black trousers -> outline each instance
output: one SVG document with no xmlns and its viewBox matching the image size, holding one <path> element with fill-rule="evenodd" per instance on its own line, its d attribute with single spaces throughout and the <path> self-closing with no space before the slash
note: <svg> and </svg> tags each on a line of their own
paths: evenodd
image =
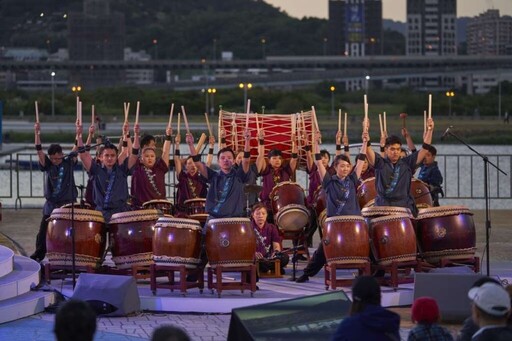
<svg viewBox="0 0 512 341">
<path fill-rule="evenodd" d="M 36 237 L 36 249 L 33 255 L 36 258 L 42 259 L 45 257 L 47 249 L 46 248 L 46 236 L 49 222 L 48 221 L 48 217 L 49 219 L 50 215 L 43 215 L 42 219 L 40 223 L 39 230 Z"/>
<path fill-rule="evenodd" d="M 320 241 L 320 243 L 317 249 L 313 254 L 308 263 L 304 269 L 304 275 L 308 276 L 309 277 L 316 275 L 322 268 L 326 263 L 326 258 L 323 249 L 323 245 Z"/>
<path fill-rule="evenodd" d="M 280 261 L 280 268 L 283 269 L 286 267 L 289 262 L 289 255 L 284 253 L 278 253 L 275 258 L 279 259 Z M 261 260 L 258 262 L 259 266 L 259 270 L 262 272 L 268 272 L 268 271 L 273 269 L 272 263 Z"/>
</svg>

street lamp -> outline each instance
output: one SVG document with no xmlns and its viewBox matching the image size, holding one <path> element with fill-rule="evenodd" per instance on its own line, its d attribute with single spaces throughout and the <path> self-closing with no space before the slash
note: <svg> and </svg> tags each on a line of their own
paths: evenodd
<svg viewBox="0 0 512 341">
<path fill-rule="evenodd" d="M 370 83 L 369 83 L 371 78 L 370 75 L 366 75 L 365 78 L 365 91 L 367 95 L 369 91 L 369 87 Z"/>
<path fill-rule="evenodd" d="M 154 59 L 157 60 L 158 58 L 158 41 L 156 38 L 152 40 L 152 42 L 154 46 L 155 55 Z"/>
<path fill-rule="evenodd" d="M 451 117 L 452 111 L 452 97 L 456 96 L 454 95 L 456 94 L 452 91 L 447 91 L 446 94 L 447 98 L 448 96 L 449 112 L 449 117 Z"/>
<path fill-rule="evenodd" d="M 51 77 L 51 114 L 53 118 L 55 115 L 55 77 L 56 73 L 53 71 L 50 73 Z"/>
<path fill-rule="evenodd" d="M 334 117 L 335 113 L 334 112 L 334 93 L 336 89 L 335 86 L 330 86 L 331 96 L 331 117 Z"/>
<path fill-rule="evenodd" d="M 244 99 L 244 103 L 243 107 L 245 112 L 247 111 L 247 91 L 252 88 L 252 84 L 250 83 L 240 83 L 239 86 L 240 89 L 243 89 Z"/>
<path fill-rule="evenodd" d="M 266 43 L 266 39 L 265 38 L 261 38 L 262 50 L 262 59 L 265 59 L 266 55 L 265 47 Z"/>
<path fill-rule="evenodd" d="M 80 92 L 82 89 L 80 85 L 76 85 L 78 86 L 73 86 L 71 89 L 75 94 L 78 98 Z"/>
<path fill-rule="evenodd" d="M 214 100 L 214 96 L 217 90 L 215 89 L 217 88 L 208 88 L 207 93 L 207 97 L 209 93 L 209 95 L 211 95 L 210 107 L 209 112 L 210 115 L 213 115 L 215 110 Z"/>
<path fill-rule="evenodd" d="M 326 56 L 327 54 L 327 45 L 328 39 L 329 38 L 325 37 L 323 39 L 323 55 Z"/>
</svg>

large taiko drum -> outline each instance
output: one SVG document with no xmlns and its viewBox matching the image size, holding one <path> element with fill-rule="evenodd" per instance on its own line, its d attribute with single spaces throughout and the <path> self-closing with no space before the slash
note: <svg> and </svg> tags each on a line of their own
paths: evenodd
<svg viewBox="0 0 512 341">
<path fill-rule="evenodd" d="M 220 218 L 209 220 L 206 229 L 206 234 L 205 243 L 209 264 L 213 267 L 220 265 L 228 267 L 246 266 L 254 263 L 254 257 L 256 250 L 256 237 L 251 225 L 249 218 Z"/>
<path fill-rule="evenodd" d="M 390 265 L 393 261 L 400 262 L 413 261 L 417 259 L 417 250 L 416 237 L 413 225 L 410 218 L 407 214 L 394 214 L 375 218 L 371 220 L 370 230 L 371 248 L 374 258 L 379 265 Z"/>
<path fill-rule="evenodd" d="M 195 198 L 193 199 L 189 199 L 184 201 L 184 205 L 186 208 L 189 219 L 193 219 L 199 221 L 202 225 L 206 222 L 208 215 L 206 212 L 206 198 Z"/>
<path fill-rule="evenodd" d="M 328 264 L 338 264 L 362 263 L 370 261 L 370 250 L 368 228 L 367 224 L 363 217 L 359 216 L 348 216 L 335 216 L 327 218 L 323 227 L 323 238 L 322 242 L 325 255 Z"/>
<path fill-rule="evenodd" d="M 455 260 L 473 258 L 476 248 L 476 236 L 473 215 L 468 208 L 461 206 L 442 206 L 422 209 L 419 212 L 416 223 L 418 240 L 422 257 L 428 262 L 432 263 L 436 263 L 443 259 Z"/>
<path fill-rule="evenodd" d="M 414 217 L 411 212 L 409 208 L 390 206 L 372 206 L 368 207 L 362 208 L 361 213 L 367 222 L 368 226 L 371 226 L 371 221 L 376 218 L 384 216 L 401 214 L 406 215 L 411 219 L 415 218 Z"/>
<path fill-rule="evenodd" d="M 411 182 L 411 187 L 410 192 L 415 202 L 418 209 L 427 208 L 433 206 L 433 202 L 428 185 L 424 182 L 418 179 L 413 178 Z"/>
<path fill-rule="evenodd" d="M 158 210 L 154 209 L 140 210 L 124 212 L 113 214 L 109 223 L 112 258 L 118 269 L 128 269 L 134 266 L 148 266 L 153 263 L 152 256 L 152 241 L 155 225 L 160 215 Z"/>
<path fill-rule="evenodd" d="M 189 219 L 175 218 L 166 216 L 159 218 L 155 226 L 153 238 L 153 259 L 156 265 L 184 265 L 188 268 L 196 268 L 200 262 L 201 244 L 201 226 L 198 221 Z"/>
<path fill-rule="evenodd" d="M 361 208 L 373 206 L 377 193 L 375 185 L 375 177 L 372 177 L 365 180 L 358 186 L 357 191 L 357 197 Z"/>
<path fill-rule="evenodd" d="M 415 178 L 411 178 L 411 184 L 410 193 L 415 202 L 417 207 L 420 208 L 432 207 L 433 203 L 428 186 L 427 184 L 420 180 Z M 374 206 L 377 193 L 375 182 L 375 177 L 371 177 L 363 181 L 359 186 L 357 190 L 357 197 L 361 208 Z"/>
<path fill-rule="evenodd" d="M 151 200 L 143 203 L 142 208 L 145 209 L 154 209 L 159 210 L 165 215 L 173 215 L 174 211 L 173 205 L 170 201 L 161 199 L 154 199 L 156 200 Z"/>
<path fill-rule="evenodd" d="M 300 232 L 309 222 L 309 212 L 306 207 L 304 191 L 301 186 L 295 183 L 287 181 L 277 184 L 272 190 L 270 194 L 270 198 L 272 205 L 272 209 L 274 216 L 274 220 L 277 226 L 282 230 L 288 232 Z"/>
<path fill-rule="evenodd" d="M 90 266 L 95 267 L 101 265 L 106 245 L 106 229 L 104 219 L 100 211 L 74 208 L 73 212 L 73 216 L 75 236 L 75 264 L 78 266 Z M 57 208 L 53 210 L 49 220 L 46 242 L 48 260 L 53 265 L 57 265 L 68 266 L 72 265 L 72 248 L 71 229 L 72 221 L 71 208 Z"/>
</svg>

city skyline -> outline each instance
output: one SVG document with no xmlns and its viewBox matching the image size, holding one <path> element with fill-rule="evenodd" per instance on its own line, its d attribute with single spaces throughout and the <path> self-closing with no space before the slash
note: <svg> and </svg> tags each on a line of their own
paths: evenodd
<svg viewBox="0 0 512 341">
<path fill-rule="evenodd" d="M 328 18 L 328 0 L 264 0 L 268 3 L 285 11 L 292 17 L 301 18 L 305 16 L 324 18 Z M 499 9 L 501 15 L 512 15 L 512 0 L 459 0 L 457 4 L 457 17 L 471 17 L 476 16 L 492 8 Z M 406 12 L 406 0 L 382 0 L 383 4 L 383 18 L 398 21 L 405 22 Z"/>
</svg>

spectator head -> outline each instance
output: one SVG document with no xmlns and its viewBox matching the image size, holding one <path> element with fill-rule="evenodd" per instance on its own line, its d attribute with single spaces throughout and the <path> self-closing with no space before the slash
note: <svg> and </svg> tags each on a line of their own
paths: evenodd
<svg viewBox="0 0 512 341">
<path fill-rule="evenodd" d="M 190 341 L 190 338 L 184 330 L 180 328 L 174 326 L 168 325 L 164 325 L 155 329 L 152 334 L 151 341 Z"/>
<path fill-rule="evenodd" d="M 76 300 L 69 300 L 59 307 L 55 317 L 54 332 L 58 341 L 66 341 L 70 340 L 77 341 L 92 341 L 96 330 L 96 315 L 94 311 L 87 302 Z"/>
<path fill-rule="evenodd" d="M 360 276 L 356 278 L 352 287 L 352 298 L 351 315 L 361 312 L 367 304 L 374 305 L 381 305 L 381 292 L 380 287 L 377 281 L 374 277 L 370 276 Z"/>
<path fill-rule="evenodd" d="M 435 299 L 430 297 L 418 297 L 413 303 L 411 310 L 411 318 L 413 322 L 423 324 L 432 324 L 437 323 L 440 319 L 440 314 L 438 305 Z"/>
<path fill-rule="evenodd" d="M 511 304 L 510 297 L 506 290 L 499 284 L 493 283 L 486 283 L 478 287 L 474 287 L 468 291 L 468 297 L 473 301 L 473 320 L 481 327 L 491 321 L 491 324 L 498 324 L 502 322 L 505 323 L 511 308 Z"/>
</svg>

